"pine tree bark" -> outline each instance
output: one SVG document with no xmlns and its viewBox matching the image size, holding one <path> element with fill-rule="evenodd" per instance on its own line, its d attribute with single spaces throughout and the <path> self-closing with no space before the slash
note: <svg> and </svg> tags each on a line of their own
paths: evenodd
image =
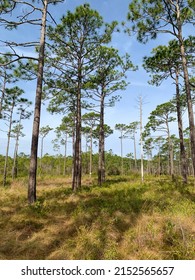
<svg viewBox="0 0 195 280">
<path fill-rule="evenodd" d="M 176 72 L 176 94 L 177 110 L 178 128 L 179 132 L 180 146 L 180 150 L 181 172 L 184 184 L 187 184 L 187 174 L 188 172 L 186 154 L 184 142 L 183 131 L 183 126 L 181 110 L 180 105 L 180 98 L 179 81 L 179 73 Z"/>
<path fill-rule="evenodd" d="M 193 168 L 193 176 L 195 172 L 195 134 L 194 117 L 192 99 L 191 94 L 191 90 L 189 81 L 189 77 L 187 63 L 186 55 L 185 50 L 184 42 L 182 32 L 182 25 L 180 9 L 178 3 L 176 7 L 177 9 L 177 17 L 178 33 L 178 37 L 180 48 L 182 62 L 184 77 L 184 82 L 185 86 L 187 103 L 189 120 L 190 133 L 191 149 L 192 160 Z"/>
<path fill-rule="evenodd" d="M 42 17 L 41 35 L 40 39 L 39 58 L 38 64 L 37 83 L 36 91 L 35 106 L 34 113 L 33 130 L 32 132 L 31 151 L 30 165 L 29 172 L 28 195 L 28 202 L 31 204 L 35 202 L 36 200 L 36 187 L 37 165 L 37 159 L 38 147 L 39 131 L 40 123 L 41 107 L 42 89 L 43 77 L 44 61 L 45 43 L 46 25 L 46 21 L 48 4 L 48 0 L 44 0 L 43 4 Z"/>
<path fill-rule="evenodd" d="M 166 121 L 167 132 L 168 138 L 169 155 L 169 159 L 168 164 L 169 162 L 168 170 L 169 168 L 168 172 L 170 176 L 171 175 L 173 179 L 174 175 L 174 170 L 173 155 L 173 150 L 172 139 L 171 141 L 169 126 L 168 121 Z"/>
<path fill-rule="evenodd" d="M 22 116 L 22 112 L 20 115 L 20 119 L 18 125 L 18 130 L 16 136 L 16 140 L 14 152 L 14 158 L 12 172 L 12 179 L 17 178 L 18 172 L 18 151 L 19 143 L 20 129 Z"/>
<path fill-rule="evenodd" d="M 104 152 L 105 147 L 105 143 L 104 128 L 104 95 L 103 93 L 101 97 L 100 110 L 100 123 L 99 140 L 99 153 L 98 170 L 98 183 L 101 187 L 102 184 L 105 180 L 105 150 Z"/>
<path fill-rule="evenodd" d="M 76 130 L 75 141 L 74 152 L 73 175 L 72 186 L 72 190 L 75 191 L 80 188 L 81 188 L 81 177 L 82 173 L 81 168 L 81 90 L 82 76 L 82 72 L 81 59 L 79 59 L 78 64 L 78 78 L 77 93 L 77 97 L 76 116 Z"/>
<path fill-rule="evenodd" d="M 2 90 L 1 89 L 2 94 L 1 95 L 0 110 L 0 117 L 1 119 L 2 112 L 3 100 L 4 100 L 6 85 L 6 73 L 4 73 L 5 77 L 4 75 Z"/>
</svg>

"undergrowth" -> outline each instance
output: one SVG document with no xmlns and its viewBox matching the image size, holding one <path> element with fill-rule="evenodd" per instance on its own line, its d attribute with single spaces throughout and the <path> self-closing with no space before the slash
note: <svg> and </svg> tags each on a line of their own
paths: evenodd
<svg viewBox="0 0 195 280">
<path fill-rule="evenodd" d="M 128 177 L 111 177 L 102 187 L 98 187 L 95 181 L 84 180 L 82 189 L 75 193 L 71 192 L 71 180 L 67 178 L 40 178 L 37 189 L 37 202 L 29 207 L 26 197 L 27 193 L 26 180 L 19 180 L 13 183 L 7 188 L 0 187 L 0 259 L 81 259 L 85 260 L 108 259 L 188 259 L 195 260 L 195 191 L 193 181 L 184 187 L 179 181 L 172 182 L 166 177 L 147 177 L 144 183 L 140 184 L 140 179 L 133 175 Z"/>
</svg>

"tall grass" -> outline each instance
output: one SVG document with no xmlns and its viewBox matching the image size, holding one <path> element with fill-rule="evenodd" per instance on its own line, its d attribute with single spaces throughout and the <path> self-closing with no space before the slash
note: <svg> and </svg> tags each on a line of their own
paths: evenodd
<svg viewBox="0 0 195 280">
<path fill-rule="evenodd" d="M 70 179 L 58 178 L 41 178 L 38 183 L 38 200 L 34 205 L 28 206 L 26 198 L 26 181 L 15 181 L 8 189 L 0 188 L 0 259 L 90 259 L 195 259 L 195 192 L 192 181 L 186 188 L 178 181 L 173 183 L 166 177 L 160 178 L 150 177 L 146 178 L 145 183 L 141 184 L 138 177 L 133 175 L 128 177 L 111 177 L 100 189 L 95 182 L 90 184 L 89 180 L 84 180 L 82 190 L 72 194 Z"/>
</svg>

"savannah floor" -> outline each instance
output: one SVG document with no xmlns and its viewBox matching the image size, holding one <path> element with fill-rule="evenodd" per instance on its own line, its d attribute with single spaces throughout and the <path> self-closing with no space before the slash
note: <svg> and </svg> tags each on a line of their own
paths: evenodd
<svg viewBox="0 0 195 280">
<path fill-rule="evenodd" d="M 16 181 L 5 189 L 0 186 L 0 259 L 58 259 L 81 260 L 144 259 L 195 259 L 195 187 L 192 181 L 185 188 L 178 181 L 172 182 L 166 177 L 147 177 L 142 185 L 138 176 L 134 175 L 127 177 L 112 177 L 101 188 L 96 185 L 95 181 L 91 183 L 86 178 L 83 183 L 83 189 L 76 193 L 72 193 L 70 178 L 49 178 L 39 179 L 37 191 L 38 200 L 33 206 L 29 206 L 26 199 L 27 187 L 26 179 Z"/>
</svg>

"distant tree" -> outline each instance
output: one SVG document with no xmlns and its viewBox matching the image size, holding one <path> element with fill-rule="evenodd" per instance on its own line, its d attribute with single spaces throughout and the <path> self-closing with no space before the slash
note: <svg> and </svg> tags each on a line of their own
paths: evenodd
<svg viewBox="0 0 195 280">
<path fill-rule="evenodd" d="M 29 108 L 32 104 L 32 102 L 31 102 L 26 99 L 22 104 L 21 103 L 17 109 L 17 113 L 19 114 L 19 120 L 16 121 L 16 125 L 15 126 L 12 130 L 11 133 L 13 138 L 14 137 L 16 139 L 14 153 L 14 157 L 12 171 L 12 179 L 16 178 L 18 173 L 17 157 L 18 157 L 19 138 L 22 137 L 24 137 L 24 135 L 22 132 L 23 127 L 22 122 L 23 119 L 29 119 L 33 112 L 29 111 Z"/>
<path fill-rule="evenodd" d="M 74 126 L 72 118 L 72 115 L 68 115 L 70 116 L 63 117 L 61 123 L 58 127 L 57 126 L 55 130 L 56 136 L 56 144 L 58 143 L 64 147 L 64 163 L 63 174 L 65 177 L 66 173 L 66 163 L 67 151 L 67 147 L 68 137 L 73 136 L 74 134 Z M 73 140 L 74 142 L 74 137 Z"/>
<path fill-rule="evenodd" d="M 27 102 L 28 102 L 28 100 L 21 97 L 21 96 L 24 92 L 23 90 L 16 86 L 15 87 L 8 89 L 6 89 L 6 98 L 4 99 L 3 112 L 3 118 L 6 122 L 8 127 L 7 136 L 7 144 L 6 151 L 4 168 L 3 179 L 3 186 L 7 185 L 6 184 L 8 159 L 10 142 L 12 126 L 15 121 L 13 118 L 14 109 L 18 107 L 19 109 L 19 105 L 24 104 Z"/>
<path fill-rule="evenodd" d="M 82 120 L 85 125 L 87 125 L 88 126 L 84 127 L 86 132 L 87 129 L 89 133 L 90 143 L 90 158 L 89 171 L 90 177 L 91 179 L 92 171 L 92 162 L 93 146 L 93 132 L 95 128 L 96 127 L 97 127 L 99 120 L 99 114 L 98 114 L 94 112 L 89 112 L 91 113 L 87 113 L 82 116 Z"/>
<path fill-rule="evenodd" d="M 125 134 L 127 137 L 128 138 L 133 139 L 134 145 L 134 166 L 136 170 L 137 168 L 137 157 L 136 152 L 137 154 L 136 149 L 136 134 L 138 129 L 139 123 L 138 121 L 133 121 L 135 122 L 131 122 L 128 126 L 127 124 L 127 129 L 125 133 Z"/>
<path fill-rule="evenodd" d="M 39 132 L 41 140 L 41 149 L 40 164 L 40 173 L 42 173 L 42 165 L 43 149 L 43 145 L 45 137 L 46 137 L 51 130 L 53 130 L 53 128 L 51 128 L 48 124 L 47 126 L 41 127 Z"/>
<path fill-rule="evenodd" d="M 15 138 L 16 139 L 14 151 L 14 157 L 12 171 L 12 179 L 15 179 L 18 175 L 18 155 L 19 139 L 20 137 L 24 137 L 26 135 L 22 133 L 23 127 L 24 126 L 20 124 L 16 124 L 13 128 L 11 132 L 11 137 Z"/>
<path fill-rule="evenodd" d="M 153 130 L 151 131 L 158 131 L 162 132 L 166 135 L 168 140 L 169 156 L 169 175 L 174 176 L 173 154 L 173 147 L 171 139 L 171 135 L 169 125 L 169 123 L 175 121 L 175 117 L 173 117 L 175 110 L 173 103 L 169 102 L 167 102 L 157 106 L 155 110 L 150 113 L 149 120 L 145 127 L 147 131 Z"/>
<path fill-rule="evenodd" d="M 129 158 L 129 169 L 131 172 L 132 166 L 133 157 L 134 157 L 133 153 L 129 153 L 125 156 L 128 158 Z"/>
<path fill-rule="evenodd" d="M 147 138 L 144 142 L 143 149 L 145 152 L 147 156 L 147 173 L 152 173 L 152 168 L 151 164 L 152 158 L 153 140 L 155 140 L 151 137 Z"/>
<path fill-rule="evenodd" d="M 121 172 L 122 176 L 124 174 L 123 161 L 123 139 L 126 138 L 125 132 L 127 131 L 127 125 L 125 124 L 116 124 L 115 127 L 115 129 L 119 131 L 120 133 L 120 137 L 119 137 L 121 144 Z"/>
<path fill-rule="evenodd" d="M 158 151 L 156 156 L 154 157 L 153 158 L 153 162 L 156 157 L 157 161 L 157 168 L 155 172 L 155 174 L 161 175 L 162 174 L 162 170 L 161 166 L 162 168 L 161 157 L 161 153 L 162 147 L 166 141 L 166 138 L 165 140 L 164 136 L 158 136 L 153 139 L 153 144 L 154 148 Z"/>
</svg>

